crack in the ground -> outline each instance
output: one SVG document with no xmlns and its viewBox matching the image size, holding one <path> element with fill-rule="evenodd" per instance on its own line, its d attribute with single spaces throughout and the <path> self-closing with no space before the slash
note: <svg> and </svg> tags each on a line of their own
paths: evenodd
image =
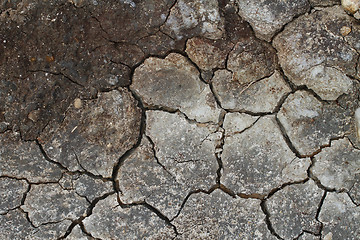
<svg viewBox="0 0 360 240">
<path fill-rule="evenodd" d="M 151 138 L 152 137 L 150 137 L 145 134 L 146 137 L 149 141 L 152 147 L 153 155 L 158 165 L 162 167 L 165 172 L 167 172 L 176 182 L 176 177 L 168 170 L 166 168 L 160 161 L 159 158 L 158 158 L 156 153 L 157 153 L 155 146 L 155 144 Z"/>
<path fill-rule="evenodd" d="M 93 210 L 98 202 L 101 200 L 103 200 L 109 196 L 116 193 L 113 191 L 114 192 L 110 192 L 106 193 L 103 195 L 94 199 L 90 204 L 86 211 L 86 212 L 85 216 L 81 216 L 77 219 L 72 221 L 66 232 L 62 237 L 58 238 L 58 240 L 65 239 L 71 232 L 76 225 L 82 224 L 82 222 L 83 220 L 91 215 L 92 215 Z"/>
<path fill-rule="evenodd" d="M 275 231 L 270 220 L 270 214 L 267 208 L 266 204 L 266 200 L 262 200 L 260 204 L 262 212 L 264 213 L 265 217 L 265 222 L 267 226 L 267 227 L 271 234 L 275 236 L 277 238 L 281 240 L 283 240 Z"/>
</svg>

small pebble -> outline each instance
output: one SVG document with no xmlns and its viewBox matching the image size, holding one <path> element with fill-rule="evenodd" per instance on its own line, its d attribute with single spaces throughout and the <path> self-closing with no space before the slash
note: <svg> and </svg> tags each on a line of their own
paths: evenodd
<svg viewBox="0 0 360 240">
<path fill-rule="evenodd" d="M 359 10 L 360 6 L 360 1 L 358 0 L 342 0 L 341 2 L 342 6 L 344 9 L 352 14 L 356 13 Z"/>
<path fill-rule="evenodd" d="M 82 107 L 82 103 L 81 99 L 77 98 L 74 100 L 74 107 L 78 109 L 80 109 Z"/>
<path fill-rule="evenodd" d="M 37 122 L 39 118 L 40 112 L 40 110 L 35 110 L 31 111 L 28 115 L 28 119 L 29 119 L 34 122 Z"/>
<path fill-rule="evenodd" d="M 351 32 L 351 28 L 346 26 L 343 26 L 340 30 L 340 32 L 342 36 L 346 36 Z"/>
</svg>

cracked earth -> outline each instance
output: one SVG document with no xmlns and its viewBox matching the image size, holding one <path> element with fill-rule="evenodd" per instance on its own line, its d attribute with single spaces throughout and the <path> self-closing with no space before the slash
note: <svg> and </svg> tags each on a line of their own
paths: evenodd
<svg viewBox="0 0 360 240">
<path fill-rule="evenodd" d="M 331 240 L 360 239 L 360 17 L 359 0 L 301 0 L 295 1 L 273 0 L 121 0 L 116 1 L 78 0 L 2 0 L 0 9 L 0 239 L 83 239 L 252 239 Z"/>
</svg>

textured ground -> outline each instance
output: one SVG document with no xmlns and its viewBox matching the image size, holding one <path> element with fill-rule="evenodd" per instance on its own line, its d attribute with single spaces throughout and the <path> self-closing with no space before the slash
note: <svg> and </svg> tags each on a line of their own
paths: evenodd
<svg viewBox="0 0 360 240">
<path fill-rule="evenodd" d="M 360 109 L 360 28 L 359 13 L 349 7 L 346 13 L 338 0 L 197 0 L 120 0 L 114 1 L 80 0 L 1 0 L 0 7 L 0 239 L 83 239 L 264 239 L 331 240 L 360 239 Z"/>
</svg>

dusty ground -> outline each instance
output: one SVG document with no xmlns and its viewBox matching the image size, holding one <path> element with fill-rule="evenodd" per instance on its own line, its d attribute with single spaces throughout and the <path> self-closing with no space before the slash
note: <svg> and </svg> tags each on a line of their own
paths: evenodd
<svg viewBox="0 0 360 240">
<path fill-rule="evenodd" d="M 80 0 L 67 1 L 63 0 L 2 0 L 0 9 L 0 239 L 254 239 L 332 240 L 360 239 L 360 112 L 359 108 L 360 52 L 360 30 L 359 11 L 345 12 L 338 0 L 301 0 L 295 1 L 273 0 L 198 0 L 120 0 L 114 1 Z"/>
</svg>

